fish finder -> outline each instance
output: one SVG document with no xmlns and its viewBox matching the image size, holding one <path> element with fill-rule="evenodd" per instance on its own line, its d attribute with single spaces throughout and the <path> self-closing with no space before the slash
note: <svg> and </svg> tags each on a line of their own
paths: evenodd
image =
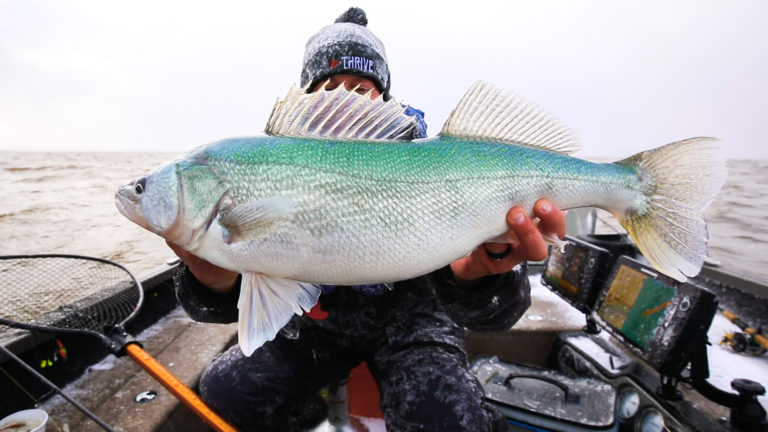
<svg viewBox="0 0 768 432">
<path fill-rule="evenodd" d="M 569 236 L 565 236 L 567 243 L 563 251 L 553 246 L 547 259 L 542 277 L 542 283 L 582 313 L 588 314 L 593 311 L 600 292 L 614 260 L 608 250 L 590 243 Z"/>
<path fill-rule="evenodd" d="M 629 257 L 622 256 L 617 261 L 606 281 L 596 313 L 598 323 L 623 341 L 628 348 L 662 374 L 676 376 L 690 360 L 693 351 L 705 340 L 707 331 L 717 310 L 716 295 L 690 282 L 680 283 Z"/>
</svg>

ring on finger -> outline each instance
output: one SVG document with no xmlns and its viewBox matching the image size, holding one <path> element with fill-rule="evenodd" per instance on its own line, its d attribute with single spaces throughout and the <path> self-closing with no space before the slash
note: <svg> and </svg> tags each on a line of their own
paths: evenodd
<svg viewBox="0 0 768 432">
<path fill-rule="evenodd" d="M 491 258 L 497 261 L 500 261 L 506 258 L 510 254 L 512 250 L 511 245 L 507 244 L 505 249 L 501 252 L 492 252 L 486 248 L 486 254 Z"/>
</svg>

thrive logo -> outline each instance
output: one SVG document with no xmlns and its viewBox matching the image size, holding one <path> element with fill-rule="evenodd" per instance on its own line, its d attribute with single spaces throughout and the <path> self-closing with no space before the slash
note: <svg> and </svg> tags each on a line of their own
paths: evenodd
<svg viewBox="0 0 768 432">
<path fill-rule="evenodd" d="M 375 64 L 373 60 L 364 57 L 354 56 L 341 56 L 341 62 L 332 58 L 329 63 L 330 68 L 334 68 L 341 65 L 343 69 L 356 69 L 365 72 L 374 72 Z"/>
</svg>

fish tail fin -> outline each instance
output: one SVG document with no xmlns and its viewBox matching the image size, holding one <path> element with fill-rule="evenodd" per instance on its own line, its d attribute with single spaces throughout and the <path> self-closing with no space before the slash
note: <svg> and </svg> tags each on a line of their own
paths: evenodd
<svg viewBox="0 0 768 432">
<path fill-rule="evenodd" d="M 720 150 L 719 141 L 713 138 L 699 137 L 676 142 L 651 150 L 640 153 L 615 163 L 637 168 L 644 202 L 633 210 L 615 216 L 637 244 L 641 252 L 656 269 L 682 282 L 698 273 L 707 254 L 708 235 L 703 213 L 722 187 L 727 175 L 725 159 Z"/>
</svg>

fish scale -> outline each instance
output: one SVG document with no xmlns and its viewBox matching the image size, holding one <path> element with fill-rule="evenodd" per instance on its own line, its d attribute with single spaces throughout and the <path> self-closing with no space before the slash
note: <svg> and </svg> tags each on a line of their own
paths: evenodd
<svg viewBox="0 0 768 432">
<path fill-rule="evenodd" d="M 413 142 L 398 142 L 416 123 L 399 103 L 350 93 L 342 87 L 310 93 L 294 88 L 274 108 L 265 136 L 227 139 L 195 149 L 186 157 L 168 162 L 147 175 L 121 188 L 116 195 L 117 208 L 132 221 L 218 266 L 242 273 L 239 340 L 246 355 L 274 336 L 293 314 L 311 309 L 321 292 L 317 285 L 356 285 L 388 283 L 426 274 L 471 253 L 478 245 L 495 239 L 508 230 L 504 215 L 515 205 L 531 210 L 535 201 L 546 196 L 560 208 L 599 207 L 613 213 L 657 270 L 682 281 L 698 272 L 706 255 L 707 237 L 703 211 L 723 184 L 727 169 L 714 138 L 692 138 L 644 152 L 615 163 L 599 164 L 566 155 L 581 145 L 575 135 L 552 116 L 519 96 L 480 82 L 468 91 L 437 137 Z M 364 129 L 364 140 L 354 134 Z M 315 109 L 324 104 L 336 109 Z"/>
<path fill-rule="evenodd" d="M 503 233 L 506 229 L 504 214 L 515 203 L 529 209 L 538 198 L 546 196 L 567 208 L 605 202 L 603 191 L 610 190 L 616 195 L 623 185 L 623 194 L 638 194 L 636 187 L 625 180 L 635 176 L 631 169 L 612 165 L 604 166 L 528 147 L 440 138 L 415 143 L 345 142 L 258 137 L 221 142 L 206 150 L 205 162 L 217 176 L 225 179 L 231 197 L 237 204 L 278 196 L 294 201 L 297 209 L 279 231 L 264 234 L 248 243 L 246 251 L 236 250 L 232 259 L 249 258 L 254 250 L 260 250 L 260 270 L 270 274 L 281 268 L 286 277 L 313 283 L 359 284 L 398 280 L 422 274 L 468 254 L 476 246 Z M 430 256 L 425 263 L 409 249 L 431 251 L 442 258 L 438 262 Z"/>
</svg>

